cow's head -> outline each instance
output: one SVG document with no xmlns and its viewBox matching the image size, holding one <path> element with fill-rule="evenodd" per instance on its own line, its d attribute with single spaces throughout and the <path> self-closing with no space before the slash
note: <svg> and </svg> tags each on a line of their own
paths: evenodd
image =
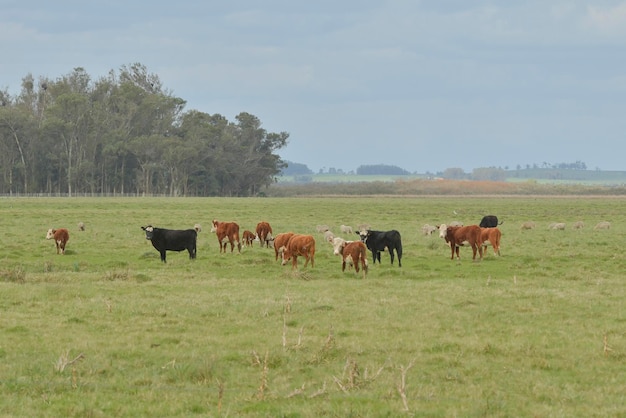
<svg viewBox="0 0 626 418">
<path fill-rule="evenodd" d="M 147 240 L 151 240 L 153 238 L 154 228 L 154 227 L 150 225 L 143 227 L 142 225 L 141 229 L 145 231 Z"/>
<path fill-rule="evenodd" d="M 54 232 L 57 230 L 53 229 L 49 229 L 47 232 L 46 239 L 52 239 L 54 236 Z"/>
<path fill-rule="evenodd" d="M 347 241 L 340 237 L 335 237 L 332 242 L 334 253 L 334 255 L 339 255 L 343 253 L 343 249 L 347 243 Z"/>
<path fill-rule="evenodd" d="M 444 239 L 446 238 L 447 230 L 448 229 L 446 224 L 442 224 L 437 226 L 437 229 L 439 229 L 439 237 Z"/>
<path fill-rule="evenodd" d="M 215 233 L 217 231 L 217 227 L 219 223 L 220 222 L 214 219 L 213 221 L 212 219 L 211 233 Z"/>
<path fill-rule="evenodd" d="M 361 241 L 365 243 L 370 234 L 370 230 L 362 230 L 358 232 L 355 233 L 358 235 L 361 240 Z"/>
</svg>

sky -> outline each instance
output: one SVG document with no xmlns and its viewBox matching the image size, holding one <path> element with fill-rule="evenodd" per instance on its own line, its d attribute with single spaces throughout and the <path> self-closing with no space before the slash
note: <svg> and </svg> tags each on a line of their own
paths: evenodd
<svg viewBox="0 0 626 418">
<path fill-rule="evenodd" d="M 469 173 L 475 168 L 494 167 L 513 169 L 518 166 L 584 162 L 590 170 L 626 170 L 623 151 L 626 135 L 626 0 L 320 0 L 303 2 L 291 0 L 120 1 L 94 2 L 82 0 L 0 0 L 0 89 L 17 94 L 25 75 L 57 79 L 81 66 L 94 80 L 137 62 L 159 77 L 165 90 L 187 101 L 185 109 L 223 115 L 232 122 L 241 111 L 256 115 L 267 132 L 289 132 L 289 144 L 276 152 L 285 160 L 308 165 L 314 172 L 334 168 L 349 172 L 363 165 L 392 164 L 416 173 L 435 173 L 458 167 Z"/>
</svg>

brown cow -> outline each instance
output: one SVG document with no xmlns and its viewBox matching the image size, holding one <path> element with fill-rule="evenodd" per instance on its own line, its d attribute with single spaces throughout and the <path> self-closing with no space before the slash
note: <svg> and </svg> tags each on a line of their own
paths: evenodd
<svg viewBox="0 0 626 418">
<path fill-rule="evenodd" d="M 482 228 L 481 236 L 483 243 L 483 253 L 484 255 L 489 244 L 493 247 L 494 254 L 500 256 L 500 247 L 501 231 L 496 227 L 489 228 Z"/>
<path fill-rule="evenodd" d="M 306 268 L 310 259 L 312 269 L 314 266 L 315 244 L 315 240 L 312 235 L 294 234 L 284 247 L 282 265 L 285 265 L 291 258 L 292 262 L 292 270 L 297 269 L 297 257 L 301 256 L 305 257 L 304 267 Z"/>
<path fill-rule="evenodd" d="M 49 229 L 47 232 L 46 239 L 54 239 L 56 246 L 57 254 L 62 253 L 60 254 L 65 254 L 65 248 L 67 243 L 69 239 L 69 231 L 65 228 L 61 228 L 59 229 Z"/>
<path fill-rule="evenodd" d="M 234 250 L 234 246 L 235 242 L 237 243 L 238 252 L 241 253 L 241 245 L 239 235 L 239 225 L 234 222 L 221 222 L 213 219 L 212 224 L 211 232 L 215 232 L 217 236 L 220 247 L 220 253 L 223 251 L 225 254 L 227 244 L 230 243 L 231 249 L 231 254 Z"/>
<path fill-rule="evenodd" d="M 272 235 L 273 231 L 269 223 L 264 221 L 257 223 L 256 230 L 256 235 L 260 241 L 260 245 L 262 248 L 265 244 L 269 249 L 269 242 L 273 239 Z"/>
<path fill-rule="evenodd" d="M 285 233 L 281 233 L 279 234 L 274 238 L 275 260 L 278 260 L 279 255 L 280 255 L 282 259 L 282 256 L 285 246 L 289 240 L 294 234 L 293 232 L 289 232 Z"/>
<path fill-rule="evenodd" d="M 243 245 L 252 247 L 255 239 L 255 235 L 252 231 L 246 230 L 245 229 L 242 235 Z"/>
<path fill-rule="evenodd" d="M 368 270 L 367 251 L 366 245 L 361 241 L 347 241 L 337 236 L 333 241 L 334 255 L 342 255 L 342 271 L 345 271 L 346 265 L 354 267 L 357 274 L 361 268 L 363 271 L 363 277 L 365 278 Z"/>
<path fill-rule="evenodd" d="M 482 261 L 483 253 L 481 232 L 481 228 L 477 225 L 462 226 L 458 227 L 447 226 L 443 224 L 438 227 L 440 231 L 440 237 L 445 239 L 450 246 L 451 250 L 451 259 L 453 260 L 456 251 L 457 259 L 460 259 L 459 252 L 459 247 L 468 244 L 472 247 L 473 255 L 473 260 L 475 260 L 477 251 L 480 255 Z"/>
</svg>

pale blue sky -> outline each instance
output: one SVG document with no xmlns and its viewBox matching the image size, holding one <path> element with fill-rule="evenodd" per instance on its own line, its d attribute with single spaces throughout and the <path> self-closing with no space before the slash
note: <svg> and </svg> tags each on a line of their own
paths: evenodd
<svg viewBox="0 0 626 418">
<path fill-rule="evenodd" d="M 221 114 L 231 120 L 242 110 L 258 116 L 268 131 L 290 133 L 289 145 L 279 152 L 283 158 L 308 165 L 313 171 L 330 167 L 351 171 L 364 164 L 392 164 L 416 172 L 437 172 L 451 167 L 472 168 L 496 166 L 513 168 L 517 165 L 584 161 L 590 169 L 626 170 L 622 151 L 626 132 L 626 0 L 389 0 L 319 0 L 311 3 L 288 0 L 168 1 L 58 1 L 0 0 L 0 49 L 0 88 L 16 93 L 25 74 L 57 78 L 81 66 L 95 79 L 132 62 L 144 64 L 175 95 L 188 101 L 186 109 Z"/>
</svg>

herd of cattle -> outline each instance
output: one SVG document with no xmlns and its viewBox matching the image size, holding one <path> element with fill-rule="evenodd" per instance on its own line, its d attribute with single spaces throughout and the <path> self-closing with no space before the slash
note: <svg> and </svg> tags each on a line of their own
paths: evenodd
<svg viewBox="0 0 626 418">
<path fill-rule="evenodd" d="M 271 225 L 264 221 L 258 223 L 254 232 L 245 229 L 240 240 L 239 225 L 235 222 L 223 222 L 213 219 L 211 230 L 217 237 L 221 253 L 226 253 L 228 244 L 232 253 L 236 247 L 239 253 L 243 246 L 253 246 L 255 242 L 259 242 L 261 247 L 274 248 L 276 261 L 280 257 L 284 266 L 291 260 L 293 269 L 297 269 L 297 258 L 304 257 L 304 268 L 310 263 L 314 268 L 315 259 L 316 241 L 313 235 L 288 232 L 274 235 Z M 402 242 L 400 233 L 396 230 L 381 231 L 373 230 L 369 225 L 363 224 L 357 227 L 356 233 L 360 239 L 354 241 L 335 236 L 327 225 L 317 225 L 317 231 L 323 234 L 324 240 L 332 245 L 334 255 L 341 256 L 343 272 L 347 267 L 353 267 L 356 273 L 363 272 L 364 278 L 368 271 L 367 250 L 371 250 L 373 263 L 381 263 L 381 253 L 388 251 L 392 266 L 397 256 L 399 268 L 402 266 Z M 432 226 L 427 224 L 422 227 L 423 235 L 430 235 L 438 230 L 440 238 L 444 239 L 451 249 L 451 260 L 460 259 L 459 251 L 462 246 L 470 246 L 475 261 L 477 253 L 482 260 L 488 245 L 492 246 L 495 255 L 500 255 L 501 230 L 497 227 L 502 224 L 495 215 L 488 215 L 483 217 L 479 224 L 465 226 L 459 222 L 454 222 Z M 192 229 L 178 230 L 159 228 L 150 225 L 140 227 L 144 231 L 147 239 L 160 254 L 161 261 L 166 262 L 166 251 L 188 251 L 190 259 L 195 259 L 197 251 L 197 236 L 201 229 L 201 225 L 197 224 Z M 46 239 L 54 239 L 57 254 L 65 254 L 65 248 L 69 238 L 69 232 L 66 228 L 48 229 Z M 555 230 L 565 230 L 566 223 L 551 223 L 547 228 Z M 595 225 L 594 229 L 610 229 L 611 223 L 604 221 Z M 523 230 L 534 229 L 536 225 L 532 222 L 524 222 L 519 228 Z M 353 230 L 351 226 L 341 225 L 339 230 L 344 234 L 352 234 Z M 584 222 L 578 221 L 573 224 L 572 229 L 584 229 Z M 81 221 L 77 226 L 80 231 L 86 230 Z"/>
</svg>

